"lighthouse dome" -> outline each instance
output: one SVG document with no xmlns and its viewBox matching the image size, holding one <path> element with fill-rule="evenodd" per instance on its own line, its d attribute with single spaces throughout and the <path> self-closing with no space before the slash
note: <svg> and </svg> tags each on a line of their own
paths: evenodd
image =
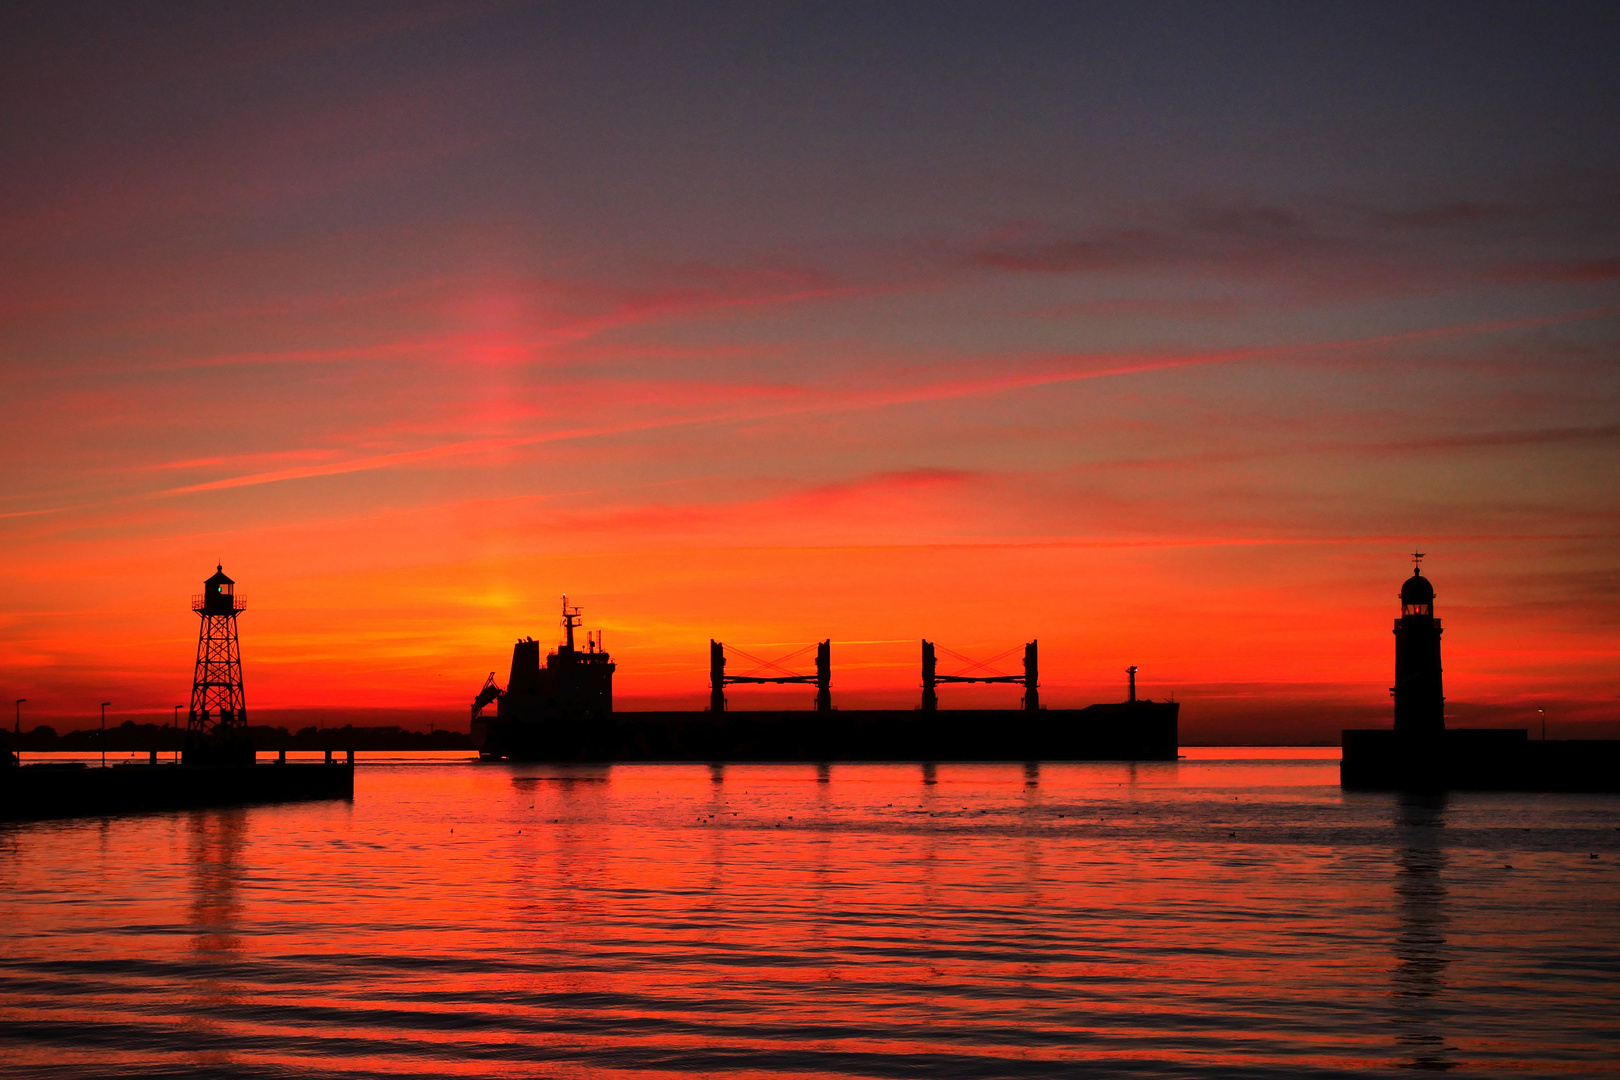
<svg viewBox="0 0 1620 1080">
<path fill-rule="evenodd" d="M 1414 575 L 1403 584 L 1400 595 L 1403 616 L 1432 616 L 1434 612 L 1433 607 L 1435 592 L 1429 580 L 1421 576 L 1420 572 L 1414 569 Z"/>
<path fill-rule="evenodd" d="M 1400 598 L 1403 604 L 1432 604 L 1435 597 L 1435 592 L 1429 580 L 1416 573 L 1404 583 L 1400 593 Z"/>
</svg>

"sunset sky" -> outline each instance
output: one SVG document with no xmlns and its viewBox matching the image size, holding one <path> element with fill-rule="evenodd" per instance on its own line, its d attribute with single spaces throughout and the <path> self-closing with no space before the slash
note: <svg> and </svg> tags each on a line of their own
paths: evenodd
<svg viewBox="0 0 1620 1080">
<path fill-rule="evenodd" d="M 389 4 L 7 5 L 0 17 L 0 691 L 32 723 L 158 718 L 188 697 L 197 626 L 188 601 L 220 561 L 250 605 L 241 622 L 250 721 L 294 723 L 305 709 L 379 709 L 458 721 L 491 668 L 504 683 L 514 637 L 553 638 L 565 591 L 615 654 L 620 707 L 703 707 L 710 637 L 773 656 L 831 637 L 838 704 L 914 706 L 920 637 L 976 657 L 1041 640 L 1044 701 L 1055 707 L 1123 698 L 1125 665 L 1140 664 L 1143 694 L 1181 699 L 1184 738 L 1330 738 L 1344 725 L 1387 722 L 1397 591 L 1419 549 L 1438 591 L 1452 722 L 1528 723 L 1540 706 L 1571 736 L 1620 717 L 1620 13 L 1614 4 Z M 1016 687 L 942 691 L 943 705 L 1017 701 Z M 810 704 L 800 687 L 732 702 Z"/>
</svg>

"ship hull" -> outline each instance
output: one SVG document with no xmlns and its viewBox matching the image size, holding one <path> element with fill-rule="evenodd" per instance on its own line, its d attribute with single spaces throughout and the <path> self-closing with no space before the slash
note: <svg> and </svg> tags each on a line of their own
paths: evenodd
<svg viewBox="0 0 1620 1080">
<path fill-rule="evenodd" d="M 1140 702 L 1072 709 L 1010 710 L 908 710 L 615 712 L 601 722 L 573 724 L 541 721 L 487 721 L 479 753 L 488 760 L 547 761 L 898 761 L 1171 760 L 1177 759 L 1179 702 Z"/>
</svg>

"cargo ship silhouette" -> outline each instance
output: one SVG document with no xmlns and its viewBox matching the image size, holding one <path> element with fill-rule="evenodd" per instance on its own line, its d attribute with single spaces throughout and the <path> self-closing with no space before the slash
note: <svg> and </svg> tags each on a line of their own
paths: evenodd
<svg viewBox="0 0 1620 1080">
<path fill-rule="evenodd" d="M 734 649 L 730 651 L 757 664 L 750 674 L 727 674 L 727 647 L 710 641 L 710 707 L 691 711 L 615 711 L 612 679 L 617 668 L 597 632 L 585 632 L 584 648 L 579 648 L 575 631 L 582 628 L 581 609 L 562 600 L 563 641 L 541 659 L 541 643 L 530 637 L 515 642 L 507 686 L 501 689 L 492 671 L 470 706 L 472 738 L 483 760 L 548 761 L 980 760 L 985 761 L 1080 760 L 1176 760 L 1179 704 L 1136 698 L 1135 667 L 1129 668 L 1128 700 L 1076 709 L 1048 709 L 1039 703 L 1038 642 L 1023 645 L 1023 674 L 1008 675 L 958 656 L 970 666 L 956 674 L 939 674 L 936 655 L 950 650 L 922 640 L 922 700 L 917 710 L 837 709 L 831 702 L 831 641 L 817 643 L 815 674 L 797 674 L 785 666 L 792 656 L 769 662 Z M 729 710 L 725 687 L 748 684 L 799 684 L 816 686 L 815 709 Z M 938 709 L 937 686 L 942 683 L 1018 683 L 1025 687 L 1021 709 Z"/>
</svg>

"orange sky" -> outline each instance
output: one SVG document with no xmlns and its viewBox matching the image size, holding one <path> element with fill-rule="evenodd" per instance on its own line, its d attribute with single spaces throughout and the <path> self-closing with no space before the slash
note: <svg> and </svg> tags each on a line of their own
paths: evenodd
<svg viewBox="0 0 1620 1080">
<path fill-rule="evenodd" d="M 1461 721 L 1615 720 L 1620 623 L 1615 466 L 1620 410 L 1614 154 L 1580 133 L 1609 115 L 1613 76 L 1591 67 L 1578 110 L 1529 43 L 1517 75 L 1545 93 L 1529 116 L 1447 97 L 1479 72 L 1395 67 L 1403 97 L 1370 80 L 1357 96 L 1269 55 L 1213 58 L 1192 85 L 1161 55 L 1129 79 L 1101 64 L 1071 70 L 1010 24 L 1001 45 L 1052 76 L 1009 88 L 971 59 L 975 30 L 941 24 L 955 60 L 906 42 L 883 64 L 815 50 L 833 25 L 795 29 L 804 63 L 751 64 L 785 46 L 771 15 L 741 17 L 723 33 L 584 25 L 557 37 L 538 14 L 436 13 L 431 18 L 215 24 L 202 15 L 157 36 L 120 26 L 111 65 L 82 28 L 35 27 L 6 66 L 13 84 L 0 253 L 0 694 L 28 698 L 24 724 L 161 713 L 187 696 L 196 626 L 187 601 L 219 559 L 239 584 L 248 705 L 260 718 L 299 708 L 413 709 L 455 719 L 519 634 L 550 639 L 566 591 L 617 656 L 620 705 L 702 705 L 710 637 L 772 655 L 830 636 L 839 703 L 913 705 L 920 637 L 981 657 L 1038 637 L 1048 705 L 1119 699 L 1126 664 L 1140 664 L 1143 693 L 1185 700 L 1184 731 L 1222 738 L 1314 738 L 1386 716 L 1396 592 L 1417 548 L 1438 586 L 1451 709 Z M 951 689 L 946 704 L 1017 699 L 1014 688 Z M 1320 63 L 1359 80 L 1349 39 Z M 1271 70 L 1286 93 L 1261 92 L 1238 73 Z"/>
</svg>

